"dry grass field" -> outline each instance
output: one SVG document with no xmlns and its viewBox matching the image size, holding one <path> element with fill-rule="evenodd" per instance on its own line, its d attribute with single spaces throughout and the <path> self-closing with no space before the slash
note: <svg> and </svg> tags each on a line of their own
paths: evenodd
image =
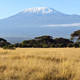
<svg viewBox="0 0 80 80">
<path fill-rule="evenodd" d="M 16 50 L 3 50 L 1 47 L 0 50 L 0 80 L 80 80 L 80 49 L 78 48 L 16 48 Z"/>
</svg>

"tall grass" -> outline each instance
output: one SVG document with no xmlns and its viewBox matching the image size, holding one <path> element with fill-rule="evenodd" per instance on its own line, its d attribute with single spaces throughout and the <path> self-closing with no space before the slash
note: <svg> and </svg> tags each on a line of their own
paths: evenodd
<svg viewBox="0 0 80 80">
<path fill-rule="evenodd" d="M 80 80 L 80 49 L 78 48 L 74 49 L 76 48 L 18 48 L 15 50 L 3 50 L 1 47 L 0 50 L 0 80 Z"/>
</svg>

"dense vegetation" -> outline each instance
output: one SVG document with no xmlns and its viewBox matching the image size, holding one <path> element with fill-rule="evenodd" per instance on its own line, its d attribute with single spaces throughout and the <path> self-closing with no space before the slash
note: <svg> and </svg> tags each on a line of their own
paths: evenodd
<svg viewBox="0 0 80 80">
<path fill-rule="evenodd" d="M 78 31 L 73 31 L 75 32 L 71 34 L 71 38 L 72 40 L 75 39 L 78 41 L 80 41 L 80 30 L 76 30 Z"/>
<path fill-rule="evenodd" d="M 0 47 L 2 47 L 10 45 L 10 43 L 5 40 L 6 39 L 0 38 Z"/>
<path fill-rule="evenodd" d="M 37 47 L 35 48 L 40 47 L 44 48 L 53 47 L 67 47 L 67 44 L 71 43 L 72 45 L 73 42 L 67 39 L 63 38 L 59 38 L 53 39 L 52 36 L 39 36 L 41 37 L 36 37 L 32 40 L 24 40 L 21 44 L 21 46 L 19 43 L 20 47 Z"/>
<path fill-rule="evenodd" d="M 57 47 L 55 48 L 60 47 L 80 47 L 80 41 L 79 43 L 80 37 L 80 30 L 76 31 L 73 31 L 75 32 L 71 34 L 71 38 L 71 40 L 60 37 L 61 38 L 55 38 L 54 40 L 52 36 L 48 36 L 48 35 L 36 37 L 34 39 L 26 40 L 22 41 L 24 42 L 19 43 L 11 44 L 4 39 L 0 38 L 0 47 L 4 47 L 2 48 L 6 49 L 10 48 L 8 49 L 13 49 L 17 47 L 22 47 L 20 48 L 28 47 L 41 48 L 42 48 Z M 74 39 L 75 39 L 78 41 L 74 43 L 75 42 L 71 41 L 72 40 Z"/>
</svg>

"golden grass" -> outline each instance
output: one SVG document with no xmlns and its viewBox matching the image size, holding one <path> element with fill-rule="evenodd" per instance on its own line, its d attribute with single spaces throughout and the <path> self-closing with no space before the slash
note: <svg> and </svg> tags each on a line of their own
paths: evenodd
<svg viewBox="0 0 80 80">
<path fill-rule="evenodd" d="M 18 48 L 15 50 L 4 50 L 0 48 L 0 80 L 80 80 L 80 49 L 78 48 Z"/>
</svg>

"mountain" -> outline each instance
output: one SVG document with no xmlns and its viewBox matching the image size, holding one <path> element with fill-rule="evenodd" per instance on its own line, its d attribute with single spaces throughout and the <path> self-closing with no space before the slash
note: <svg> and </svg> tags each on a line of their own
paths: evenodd
<svg viewBox="0 0 80 80">
<path fill-rule="evenodd" d="M 80 16 L 78 15 L 70 15 L 64 14 L 54 9 L 50 8 L 40 7 L 42 8 L 38 7 L 40 8 L 29 8 L 15 15 L 8 18 L 7 18 L 0 20 L 0 27 L 31 27 L 29 26 L 33 27 L 45 25 L 56 24 L 67 24 L 76 23 L 80 23 Z"/>
<path fill-rule="evenodd" d="M 36 36 L 45 35 L 51 35 L 55 37 L 69 37 L 71 33 L 72 32 L 78 29 L 80 29 L 80 15 L 72 15 L 64 14 L 59 11 L 56 10 L 52 8 L 40 7 L 36 7 L 38 8 L 30 8 L 26 9 L 23 11 L 17 14 L 4 19 L 1 19 L 0 22 L 0 36 L 3 37 L 1 36 L 6 37 L 27 37 L 32 38 Z M 64 27 L 66 26 L 67 28 L 64 28 L 60 26 L 64 26 Z M 75 24 L 79 26 L 77 27 L 73 26 L 76 25 Z M 52 24 L 52 28 L 51 26 Z M 56 27 L 57 26 L 59 27 Z"/>
</svg>

